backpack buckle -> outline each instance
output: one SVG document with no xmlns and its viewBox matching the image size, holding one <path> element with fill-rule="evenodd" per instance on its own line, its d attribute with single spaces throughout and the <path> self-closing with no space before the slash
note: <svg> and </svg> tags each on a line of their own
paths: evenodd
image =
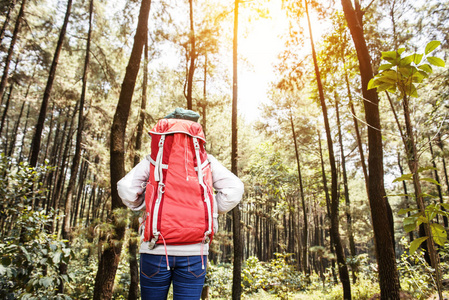
<svg viewBox="0 0 449 300">
<path fill-rule="evenodd" d="M 155 248 L 157 239 L 158 239 L 158 237 L 154 237 L 149 243 L 148 249 L 149 248 L 151 250 L 153 250 Z"/>
</svg>

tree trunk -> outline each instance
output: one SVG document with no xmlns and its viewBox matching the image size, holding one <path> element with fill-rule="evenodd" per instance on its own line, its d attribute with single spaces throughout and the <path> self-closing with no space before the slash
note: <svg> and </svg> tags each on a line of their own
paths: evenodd
<svg viewBox="0 0 449 300">
<path fill-rule="evenodd" d="M 142 0 L 140 10 L 137 28 L 131 54 L 124 78 L 119 98 L 111 129 L 110 142 L 110 163 L 111 185 L 111 207 L 113 211 L 124 206 L 117 192 L 117 183 L 121 178 L 125 176 L 125 135 L 136 79 L 139 69 L 144 44 L 146 39 L 148 28 L 148 22 L 151 0 Z M 114 225 L 115 229 L 113 236 L 107 241 L 109 244 L 102 253 L 95 281 L 94 295 L 93 299 L 112 299 L 113 285 L 120 257 L 125 230 L 125 225 L 116 218 L 113 214 L 108 222 Z"/>
<path fill-rule="evenodd" d="M 376 253 L 379 270 L 379 282 L 381 293 L 381 299 L 388 299 L 392 300 L 399 299 L 399 292 L 400 288 L 396 263 L 395 252 L 393 242 L 394 235 L 392 229 L 392 221 L 384 187 L 383 152 L 382 140 L 378 105 L 379 101 L 377 93 L 374 89 L 368 90 L 367 87 L 369 80 L 373 78 L 373 74 L 370 55 L 366 43 L 363 31 L 363 25 L 362 21 L 363 13 L 360 8 L 360 2 L 356 0 L 356 8 L 355 10 L 350 0 L 341 0 L 345 16 L 357 53 L 359 64 L 362 86 L 362 93 L 364 98 L 365 116 L 368 127 L 368 142 L 369 152 L 368 163 L 369 179 L 368 183 L 369 187 L 369 198 L 371 210 L 376 248 Z"/>
<path fill-rule="evenodd" d="M 349 104 L 351 112 L 353 118 L 354 128 L 355 129 L 357 145 L 359 152 L 362 169 L 364 175 L 366 192 L 369 199 L 369 197 L 368 174 L 366 164 L 364 152 L 362 145 L 362 141 L 359 129 L 359 126 L 354 106 L 348 73 L 347 69 L 345 69 L 345 79 L 348 95 Z M 345 65 L 344 55 L 343 57 L 343 62 Z"/>
<path fill-rule="evenodd" d="M 76 135 L 75 150 L 71 167 L 69 183 L 68 184 L 66 200 L 64 212 L 65 213 L 63 230 L 62 231 L 62 237 L 66 240 L 70 240 L 71 227 L 70 216 L 71 216 L 73 199 L 72 198 L 75 187 L 81 156 L 81 150 L 82 137 L 84 126 L 84 105 L 86 96 L 87 84 L 87 73 L 89 65 L 90 55 L 90 50 L 92 26 L 93 8 L 93 0 L 90 0 L 89 7 L 89 26 L 87 38 L 86 50 L 85 57 L 82 80 L 82 89 L 78 107 L 78 126 Z M 63 294 L 63 289 L 59 291 Z"/>
<path fill-rule="evenodd" d="M 432 143 L 429 137 L 429 146 L 431 154 L 432 160 L 432 165 L 434 169 L 434 179 L 440 184 L 440 180 L 437 168 L 436 162 L 436 158 L 434 154 Z M 443 198 L 442 190 L 440 185 L 437 185 L 437 189 L 440 202 L 442 204 L 444 203 Z M 448 217 L 443 215 L 443 223 L 445 228 L 448 228 Z M 445 211 L 444 207 L 441 207 L 442 210 Z"/>
<path fill-rule="evenodd" d="M 22 118 L 23 110 L 24 112 L 25 102 L 26 102 L 25 100 L 22 104 L 20 112 L 17 120 L 13 130 L 12 132 L 14 133 L 18 133 L 19 125 L 20 127 L 20 122 Z M 8 151 L 7 156 L 12 157 L 13 152 L 15 147 L 16 141 L 18 134 L 13 134 L 12 140 Z"/>
<path fill-rule="evenodd" d="M 6 101 L 4 110 L 1 118 L 0 125 L 0 137 L 1 137 L 4 125 L 9 107 L 11 101 L 11 97 L 14 85 L 14 83 L 13 82 L 10 86 L 10 87 L 7 99 Z M 6 138 L 5 140 L 7 140 Z"/>
<path fill-rule="evenodd" d="M 0 44 L 2 43 L 6 29 L 6 28 L 8 25 L 11 17 L 11 13 L 14 9 L 16 2 L 16 0 L 12 0 L 9 4 L 8 6 L 8 10 L 3 23 L 2 27 L 0 31 Z"/>
<path fill-rule="evenodd" d="M 449 193 L 449 178 L 446 165 L 444 150 L 444 146 L 441 138 L 441 134 L 442 133 L 438 132 L 438 139 L 437 144 L 440 149 L 441 149 L 442 152 L 441 159 L 442 157 L 444 176 L 445 174 L 446 192 L 447 193 Z"/>
<path fill-rule="evenodd" d="M 233 95 L 232 102 L 232 135 L 231 139 L 232 144 L 231 155 L 231 170 L 237 177 L 238 173 L 237 163 L 238 159 L 238 137 L 237 114 L 238 82 L 237 78 L 238 48 L 238 18 L 239 0 L 235 0 L 234 15 L 234 26 L 233 49 L 233 86 L 232 91 Z M 242 261 L 243 249 L 243 242 L 241 233 L 240 218 L 240 213 L 239 204 L 232 210 L 233 222 L 233 237 L 234 253 L 233 272 L 232 295 L 232 299 L 236 300 L 241 298 L 242 291 L 241 282 Z"/>
<path fill-rule="evenodd" d="M 10 44 L 6 58 L 5 58 L 3 74 L 0 83 L 0 102 L 2 102 L 4 90 L 5 90 L 8 80 L 10 63 L 11 63 L 13 52 L 14 54 L 14 48 L 17 41 L 19 31 L 23 20 L 26 3 L 27 0 L 22 0 L 22 3 L 17 17 L 16 20 L 14 29 Z"/>
<path fill-rule="evenodd" d="M 322 151 L 320 132 L 318 130 L 318 142 L 319 146 L 320 160 L 322 175 L 323 187 L 325 195 L 327 216 L 330 221 L 331 217 L 330 198 L 328 188 L 326 175 L 324 165 L 324 161 Z M 332 266 L 331 271 L 332 269 L 332 275 L 334 279 L 334 282 L 337 282 L 337 278 L 335 270 L 335 260 L 331 261 Z M 335 254 L 335 249 L 332 235 L 330 235 L 330 250 L 332 254 Z M 324 242 L 323 245 L 324 247 Z"/>
<path fill-rule="evenodd" d="M 130 280 L 130 284 L 128 296 L 128 300 L 136 300 L 139 296 L 139 272 L 137 256 L 138 246 L 138 237 L 133 237 L 138 235 L 139 226 L 138 215 L 133 212 L 130 229 L 131 231 L 128 248 L 129 254 Z M 140 157 L 139 153 L 142 146 L 142 139 L 145 120 L 145 114 L 147 98 L 148 69 L 148 32 L 147 34 L 144 47 L 143 81 L 142 86 L 142 93 L 140 111 L 136 134 L 134 162 L 134 166 L 140 162 Z"/>
<path fill-rule="evenodd" d="M 332 139 L 324 95 L 314 44 L 308 8 L 307 0 L 304 0 L 305 4 L 312 50 L 312 56 L 314 63 L 316 77 L 319 94 L 320 102 L 323 114 L 327 139 L 330 166 L 331 168 L 331 178 L 332 182 L 331 189 L 331 230 L 337 258 L 340 281 L 342 282 L 344 295 L 344 299 L 351 299 L 351 290 L 350 281 L 343 248 L 339 231 L 339 202 L 338 195 L 337 172 L 333 148 L 333 144 Z"/>
<path fill-rule="evenodd" d="M 406 131 L 403 140 L 405 140 L 405 147 L 407 155 L 407 160 L 410 170 L 413 175 L 413 182 L 417 204 L 420 212 L 425 214 L 425 209 L 426 207 L 424 202 L 420 180 L 420 176 L 418 171 L 419 165 L 419 157 L 414 137 L 413 127 L 410 116 L 409 98 L 404 94 L 402 101 Z M 433 240 L 431 228 L 429 223 L 423 223 L 425 234 L 428 238 L 426 241 L 428 252 L 430 257 L 431 267 L 435 269 L 435 279 L 440 299 L 442 298 L 441 285 L 441 279 L 439 269 L 439 256 L 435 248 L 434 240 Z"/>
<path fill-rule="evenodd" d="M 36 167 L 40 150 L 42 131 L 43 131 L 48 104 L 52 87 L 54 81 L 60 53 L 62 48 L 65 35 L 71 11 L 72 4 L 72 0 L 68 0 L 67 5 L 64 21 L 60 32 L 59 37 L 50 70 L 42 101 L 38 119 L 35 130 L 34 136 L 32 142 L 31 151 L 30 166 Z"/>
<path fill-rule="evenodd" d="M 408 192 L 407 187 L 405 179 L 403 182 L 402 180 L 404 192 L 405 196 L 405 201 L 408 209 L 409 207 L 410 209 L 409 202 Z M 398 153 L 398 165 L 400 172 L 401 176 L 404 175 L 403 166 L 402 168 L 400 153 Z M 410 231 L 409 234 L 409 241 L 410 243 L 414 240 L 413 231 Z M 408 213 L 408 217 L 410 217 L 411 213 L 409 211 Z"/>
<path fill-rule="evenodd" d="M 345 209 L 347 224 L 347 233 L 349 241 L 349 245 L 350 253 L 353 259 L 354 259 L 356 255 L 356 251 L 353 230 L 350 201 L 349 194 L 347 174 L 346 167 L 346 163 L 342 136 L 340 119 L 339 108 L 339 103 L 336 97 L 335 101 L 337 121 L 338 133 L 340 148 L 341 163 L 343 176 L 344 191 L 346 208 Z M 351 264 L 352 272 L 352 276 L 353 284 L 355 284 L 357 280 L 357 264 Z"/>
<path fill-rule="evenodd" d="M 302 268 L 305 275 L 309 274 L 308 273 L 308 223 L 304 192 L 299 156 L 298 147 L 296 138 L 296 134 L 294 126 L 292 112 L 290 108 L 290 122 L 294 143 L 296 160 L 298 172 L 298 178 L 300 190 L 300 194 L 303 214 L 303 240 L 302 251 L 303 249 L 302 256 Z"/>
<path fill-rule="evenodd" d="M 191 44 L 190 51 L 190 65 L 188 71 L 187 94 L 187 109 L 192 110 L 193 108 L 192 102 L 193 80 L 195 69 L 196 52 L 195 45 L 195 33 L 194 29 L 193 12 L 193 0 L 189 0 L 190 12 L 190 46 Z"/>
</svg>

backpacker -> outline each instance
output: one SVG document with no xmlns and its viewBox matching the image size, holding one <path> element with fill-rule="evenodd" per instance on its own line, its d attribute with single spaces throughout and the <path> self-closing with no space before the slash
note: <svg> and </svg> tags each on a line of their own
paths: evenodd
<svg viewBox="0 0 449 300">
<path fill-rule="evenodd" d="M 213 238 L 213 200 L 211 167 L 204 148 L 205 138 L 201 125 L 192 121 L 181 119 L 161 119 L 149 133 L 152 137 L 151 146 L 151 153 L 148 158 L 150 162 L 150 173 L 145 192 L 146 215 L 144 235 L 144 241 L 150 241 L 149 248 L 153 249 L 156 244 L 183 245 L 201 243 L 207 243 Z"/>
</svg>

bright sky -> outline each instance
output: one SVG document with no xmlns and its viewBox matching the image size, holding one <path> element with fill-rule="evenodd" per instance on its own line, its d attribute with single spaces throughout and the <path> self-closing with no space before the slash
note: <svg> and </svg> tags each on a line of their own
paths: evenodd
<svg viewBox="0 0 449 300">
<path fill-rule="evenodd" d="M 284 45 L 279 36 L 287 27 L 286 18 L 282 16 L 281 5 L 281 1 L 270 1 L 270 15 L 273 19 L 258 19 L 251 29 L 244 38 L 241 33 L 244 29 L 245 22 L 240 20 L 240 34 L 238 49 L 240 57 L 248 60 L 250 66 L 246 63 L 239 62 L 238 67 L 239 71 L 238 84 L 238 103 L 239 113 L 243 115 L 248 121 L 252 121 L 258 118 L 259 114 L 258 106 L 263 102 L 267 100 L 267 92 L 269 87 L 269 83 L 274 80 L 274 64 L 278 55 L 281 51 Z"/>
<path fill-rule="evenodd" d="M 248 60 L 250 66 L 246 63 L 240 61 L 238 67 L 239 71 L 238 84 L 238 103 L 239 114 L 243 115 L 248 121 L 255 121 L 259 116 L 258 106 L 266 100 L 270 82 L 274 80 L 274 67 L 273 65 L 276 61 L 277 55 L 283 50 L 284 44 L 279 35 L 288 30 L 287 20 L 285 14 L 281 9 L 281 5 L 282 1 L 270 1 L 270 13 L 271 19 L 261 19 L 255 20 L 250 30 L 245 37 L 241 33 L 245 24 L 244 20 L 239 19 L 239 46 L 238 44 L 239 57 Z M 311 18 L 313 26 L 313 32 L 315 43 L 323 32 L 324 25 L 313 19 L 316 19 L 312 11 Z M 305 18 L 301 23 L 304 27 L 305 32 L 308 32 L 307 22 Z M 310 42 L 306 39 L 305 53 L 308 52 Z"/>
</svg>

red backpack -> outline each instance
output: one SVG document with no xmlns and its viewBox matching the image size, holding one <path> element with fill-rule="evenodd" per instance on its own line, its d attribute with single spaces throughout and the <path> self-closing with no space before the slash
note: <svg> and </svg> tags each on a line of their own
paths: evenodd
<svg viewBox="0 0 449 300">
<path fill-rule="evenodd" d="M 145 200 L 146 208 L 146 215 L 144 237 L 144 241 L 150 241 L 149 249 L 153 249 L 156 244 L 183 245 L 201 243 L 207 243 L 213 238 L 213 197 L 211 168 L 204 148 L 205 138 L 201 125 L 192 121 L 181 119 L 161 119 L 150 132 L 151 138 L 150 173 L 146 188 Z"/>
</svg>

